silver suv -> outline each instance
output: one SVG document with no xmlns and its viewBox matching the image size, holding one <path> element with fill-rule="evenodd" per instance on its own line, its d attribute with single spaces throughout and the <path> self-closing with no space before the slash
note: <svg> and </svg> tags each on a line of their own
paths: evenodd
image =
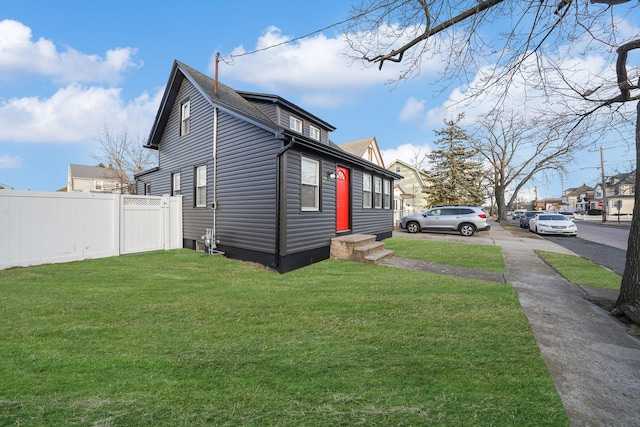
<svg viewBox="0 0 640 427">
<path fill-rule="evenodd" d="M 410 233 L 416 233 L 422 231 L 457 231 L 464 236 L 472 236 L 477 231 L 490 230 L 490 219 L 488 214 L 484 209 L 474 206 L 439 206 L 428 210 L 421 214 L 409 216 L 402 218 L 400 225 L 401 229 L 405 229 Z"/>
</svg>

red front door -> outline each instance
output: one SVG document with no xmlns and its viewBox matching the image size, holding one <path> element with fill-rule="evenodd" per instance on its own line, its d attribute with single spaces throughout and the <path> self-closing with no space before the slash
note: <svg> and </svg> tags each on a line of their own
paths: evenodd
<svg viewBox="0 0 640 427">
<path fill-rule="evenodd" d="M 345 231 L 350 229 L 350 190 L 349 169 L 338 166 L 336 169 L 336 231 L 338 232 Z"/>
</svg>

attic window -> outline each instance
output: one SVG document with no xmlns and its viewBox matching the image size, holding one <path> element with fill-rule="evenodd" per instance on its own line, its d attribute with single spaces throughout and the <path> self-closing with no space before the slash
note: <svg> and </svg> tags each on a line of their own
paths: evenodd
<svg viewBox="0 0 640 427">
<path fill-rule="evenodd" d="M 320 130 L 319 128 L 312 125 L 310 125 L 309 128 L 309 134 L 310 138 L 314 139 L 318 141 L 320 140 Z"/>
<path fill-rule="evenodd" d="M 181 108 L 180 135 L 185 135 L 189 133 L 190 127 L 190 101 L 187 101 L 181 104 Z"/>
<path fill-rule="evenodd" d="M 290 116 L 290 129 L 291 129 L 297 132 L 302 133 L 302 121 L 292 116 Z"/>
</svg>

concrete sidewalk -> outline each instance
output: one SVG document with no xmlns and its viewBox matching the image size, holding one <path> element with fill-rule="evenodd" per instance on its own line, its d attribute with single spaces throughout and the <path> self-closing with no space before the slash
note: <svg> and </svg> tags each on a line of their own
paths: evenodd
<svg viewBox="0 0 640 427">
<path fill-rule="evenodd" d="M 494 221 L 490 232 L 479 234 L 470 238 L 446 234 L 424 233 L 412 235 L 400 231 L 395 236 L 462 242 L 466 243 L 496 245 L 501 246 L 507 269 L 506 282 L 514 287 L 521 304 L 572 425 L 577 426 L 640 426 L 640 341 L 627 333 L 625 325 L 602 309 L 586 300 L 585 296 L 590 295 L 615 299 L 618 292 L 575 285 L 566 280 L 537 256 L 535 249 L 571 254 L 571 252 L 547 240 L 515 236 Z M 464 277 L 472 277 L 475 270 L 448 267 L 441 270 L 441 274 L 458 274 Z M 424 263 L 412 269 L 437 272 L 439 264 Z M 387 264 L 401 268 L 412 268 L 400 258 Z M 492 281 L 484 272 L 474 278 Z M 500 281 L 497 276 L 492 276 L 496 281 Z"/>
</svg>

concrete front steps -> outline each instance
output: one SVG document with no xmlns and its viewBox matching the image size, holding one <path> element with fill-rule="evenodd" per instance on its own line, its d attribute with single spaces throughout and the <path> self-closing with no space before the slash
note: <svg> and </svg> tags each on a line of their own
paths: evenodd
<svg viewBox="0 0 640 427">
<path fill-rule="evenodd" d="M 331 239 L 331 245 L 330 254 L 331 258 L 352 261 L 368 263 L 373 264 L 377 264 L 394 255 L 393 251 L 388 250 L 384 248 L 384 243 L 375 241 L 375 236 L 371 235 L 356 234 L 337 237 Z"/>
</svg>

